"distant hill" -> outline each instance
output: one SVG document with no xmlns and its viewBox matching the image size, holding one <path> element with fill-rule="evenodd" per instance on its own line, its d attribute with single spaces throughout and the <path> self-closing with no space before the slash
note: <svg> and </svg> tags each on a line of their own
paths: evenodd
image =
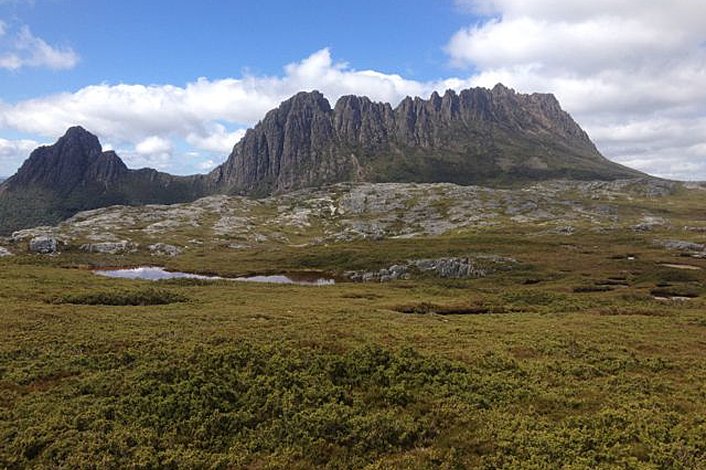
<svg viewBox="0 0 706 470">
<path fill-rule="evenodd" d="M 54 145 L 37 148 L 17 172 L 0 185 L 0 234 L 41 224 L 53 224 L 83 210 L 114 205 L 187 202 L 211 194 L 238 194 L 259 196 L 347 181 L 368 182 L 445 182 L 494 186 L 509 186 L 549 179 L 606 180 L 647 176 L 639 172 L 609 161 L 599 153 L 587 135 L 550 94 L 519 94 L 501 85 L 490 89 L 478 88 L 432 95 L 428 100 L 407 97 L 395 108 L 386 103 L 376 103 L 365 97 L 344 96 L 332 107 L 318 91 L 298 93 L 270 112 L 236 144 L 226 162 L 207 175 L 174 176 L 151 169 L 130 170 L 113 151 L 104 152 L 96 136 L 80 127 L 72 127 Z"/>
</svg>

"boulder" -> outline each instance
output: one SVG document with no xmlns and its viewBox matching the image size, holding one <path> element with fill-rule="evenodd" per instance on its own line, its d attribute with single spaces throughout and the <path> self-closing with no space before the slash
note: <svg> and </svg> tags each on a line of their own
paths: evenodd
<svg viewBox="0 0 706 470">
<path fill-rule="evenodd" d="M 0 257 L 5 257 L 14 255 L 10 252 L 10 251 L 3 247 L 0 247 Z"/>
<path fill-rule="evenodd" d="M 55 238 L 47 236 L 39 236 L 32 238 L 29 242 L 29 251 L 33 253 L 46 254 L 54 254 L 57 250 L 57 241 Z"/>
<path fill-rule="evenodd" d="M 168 256 L 172 257 L 177 256 L 182 253 L 182 249 L 176 246 L 168 244 L 162 243 L 157 243 L 147 246 L 152 255 L 159 256 Z"/>
</svg>

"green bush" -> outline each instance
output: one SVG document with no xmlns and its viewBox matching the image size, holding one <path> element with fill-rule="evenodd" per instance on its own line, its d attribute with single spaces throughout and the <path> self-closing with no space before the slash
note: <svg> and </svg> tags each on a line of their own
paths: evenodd
<svg viewBox="0 0 706 470">
<path fill-rule="evenodd" d="M 56 302 L 61 303 L 89 305 L 134 306 L 161 305 L 187 301 L 189 299 L 184 296 L 175 292 L 167 290 L 154 288 L 147 288 L 136 290 L 115 290 L 91 292 L 75 294 L 70 293 L 62 296 Z"/>
</svg>

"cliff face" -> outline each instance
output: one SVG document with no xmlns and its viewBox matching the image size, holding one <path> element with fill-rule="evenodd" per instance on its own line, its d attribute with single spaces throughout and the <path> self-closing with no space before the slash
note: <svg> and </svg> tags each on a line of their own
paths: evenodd
<svg viewBox="0 0 706 470">
<path fill-rule="evenodd" d="M 118 204 L 131 205 L 186 202 L 209 194 L 228 193 L 263 195 L 346 181 L 391 182 L 448 182 L 460 184 L 507 185 L 553 178 L 610 180 L 646 175 L 610 162 L 602 157 L 585 133 L 550 94 L 518 94 L 500 84 L 491 90 L 479 88 L 433 95 L 427 100 L 407 97 L 395 108 L 386 103 L 376 103 L 365 97 L 344 96 L 332 107 L 318 91 L 298 93 L 271 111 L 237 143 L 227 161 L 209 174 L 179 177 L 149 169 L 130 170 L 114 152 L 103 152 L 98 139 L 81 127 L 72 127 L 53 145 L 36 149 L 16 174 L 0 185 L 0 234 L 6 234 L 18 228 L 57 222 L 79 211 Z"/>
<path fill-rule="evenodd" d="M 266 115 L 235 147 L 227 161 L 210 175 L 212 185 L 234 193 L 268 193 L 349 180 L 484 183 L 510 184 L 524 180 L 562 177 L 584 179 L 611 179 L 634 176 L 639 173 L 610 162 L 601 156 L 586 134 L 561 107 L 553 95 L 541 94 L 524 95 L 499 85 L 491 90 L 480 88 L 465 90 L 459 93 L 448 91 L 442 96 L 434 92 L 428 100 L 407 97 L 394 110 L 390 104 L 373 102 L 365 97 L 343 96 L 332 109 L 320 92 L 299 93 Z"/>
</svg>

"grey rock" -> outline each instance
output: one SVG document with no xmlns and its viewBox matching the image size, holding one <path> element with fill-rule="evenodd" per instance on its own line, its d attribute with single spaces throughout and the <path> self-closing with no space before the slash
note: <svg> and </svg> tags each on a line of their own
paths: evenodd
<svg viewBox="0 0 706 470">
<path fill-rule="evenodd" d="M 11 252 L 7 249 L 3 247 L 0 247 L 0 257 L 4 257 L 13 256 L 12 252 Z"/>
<path fill-rule="evenodd" d="M 706 233 L 706 227 L 702 226 L 685 226 L 684 229 L 686 231 L 690 231 L 700 233 Z"/>
<path fill-rule="evenodd" d="M 553 233 L 561 235 L 573 235 L 575 232 L 575 228 L 572 226 L 560 226 L 548 231 L 551 233 Z"/>
<path fill-rule="evenodd" d="M 55 238 L 47 236 L 37 236 L 39 237 L 32 238 L 29 242 L 29 251 L 33 253 L 44 254 L 51 254 L 56 253 L 57 249 L 57 241 Z"/>
<path fill-rule="evenodd" d="M 179 255 L 182 253 L 182 249 L 176 246 L 168 244 L 162 243 L 156 243 L 148 246 L 148 248 L 153 255 L 174 257 Z"/>
<path fill-rule="evenodd" d="M 643 216 L 641 222 L 637 224 L 632 226 L 632 230 L 638 232 L 645 232 L 650 231 L 668 226 L 669 222 L 665 219 L 661 217 L 651 216 Z"/>
<path fill-rule="evenodd" d="M 572 227 L 586 227 L 587 231 L 624 230 L 638 222 L 664 230 L 671 229 L 670 222 L 662 217 L 644 215 L 640 220 L 626 219 L 603 206 L 622 207 L 630 202 L 639 186 L 633 179 L 609 182 L 550 181 L 519 189 L 498 189 L 440 183 L 344 183 L 317 189 L 307 189 L 256 200 L 240 196 L 210 196 L 191 203 L 170 205 L 116 206 L 82 212 L 54 227 L 38 227 L 15 232 L 12 238 L 0 244 L 12 248 L 11 244 L 24 245 L 32 238 L 45 235 L 71 245 L 107 243 L 121 243 L 119 236 L 143 240 L 144 246 L 163 244 L 211 247 L 251 248 L 261 244 L 300 247 L 364 239 L 432 237 L 454 231 L 497 226 L 506 222 L 508 206 L 528 208 L 527 212 L 511 216 L 516 224 L 528 224 L 547 233 L 569 234 Z M 393 279 L 402 278 L 403 268 L 385 267 Z M 187 243 L 180 237 L 185 231 L 195 233 Z M 586 203 L 587 198 L 599 198 L 598 202 Z M 411 266 L 397 262 L 407 270 Z M 524 206 L 523 199 L 533 202 Z"/>
<path fill-rule="evenodd" d="M 703 251 L 706 249 L 706 245 L 687 241 L 679 240 L 655 240 L 655 244 L 656 243 L 668 249 L 674 250 L 687 251 Z"/>
<path fill-rule="evenodd" d="M 413 271 L 425 274 L 432 274 L 444 278 L 455 278 L 459 279 L 484 277 L 499 269 L 505 268 L 517 262 L 513 259 L 497 256 L 462 257 L 430 259 L 423 259 L 411 260 L 403 265 L 398 264 L 375 271 L 347 271 L 343 276 L 355 282 L 387 282 L 399 279 L 408 279 Z"/>
<path fill-rule="evenodd" d="M 119 254 L 134 250 L 137 246 L 129 241 L 124 240 L 117 242 L 104 242 L 80 245 L 80 249 L 87 252 L 105 254 Z"/>
</svg>

